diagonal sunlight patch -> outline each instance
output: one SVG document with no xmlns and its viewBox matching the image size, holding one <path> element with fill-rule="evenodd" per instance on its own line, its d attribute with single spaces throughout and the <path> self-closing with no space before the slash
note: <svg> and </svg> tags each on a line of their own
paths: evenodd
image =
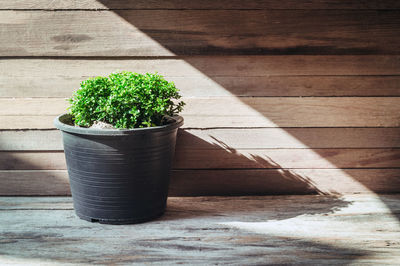
<svg viewBox="0 0 400 266">
<path fill-rule="evenodd" d="M 228 153 L 242 157 L 254 162 L 262 168 L 267 165 L 267 168 L 283 168 L 278 170 L 282 173 L 282 177 L 289 176 L 294 176 L 304 180 L 317 190 L 321 194 L 340 194 L 341 192 L 331 188 L 329 184 L 338 184 L 345 183 L 349 190 L 360 191 L 374 193 L 360 182 L 352 178 L 349 174 L 339 168 L 331 162 L 312 150 L 305 144 L 259 112 L 250 106 L 245 104 L 240 98 L 235 96 L 212 79 L 204 78 L 202 81 L 202 87 L 211 87 L 221 95 L 223 91 L 225 96 L 230 96 L 227 102 L 230 105 L 223 108 L 236 113 L 239 109 L 244 113 L 249 114 L 249 119 L 253 119 L 251 123 L 257 124 L 257 127 L 266 128 L 274 128 L 278 133 L 280 141 L 287 143 L 292 147 L 296 147 L 296 149 L 302 149 L 303 155 L 312 162 L 318 161 L 319 165 L 323 165 L 323 169 L 335 169 L 335 176 L 329 176 L 329 180 L 322 176 L 318 178 L 314 173 L 312 164 L 306 167 L 296 164 L 296 159 L 292 162 L 288 162 L 288 157 L 277 154 L 264 154 L 260 153 L 256 154 L 250 153 L 245 150 L 238 150 L 233 148 L 227 143 L 211 135 L 205 140 L 211 144 L 216 146 L 224 150 Z M 231 125 L 239 127 L 251 127 L 248 122 Z M 219 118 L 217 115 L 207 117 L 211 120 L 226 120 L 226 117 Z M 192 72 L 198 71 L 198 75 L 204 75 L 198 70 L 188 64 L 186 67 L 190 68 Z M 189 111 L 189 120 L 190 124 L 195 124 L 190 116 L 192 115 Z M 207 106 L 204 106 L 204 112 L 208 113 Z M 199 119 L 193 114 L 194 119 Z M 307 173 L 313 174 L 308 177 Z M 287 170 L 284 168 L 294 168 Z M 188 92 L 183 91 L 184 95 Z M 306 170 L 304 168 L 311 168 Z M 209 99 L 212 101 L 212 97 Z M 214 126 L 214 122 L 211 124 Z M 258 139 L 256 136 L 254 139 Z"/>
<path fill-rule="evenodd" d="M 223 142 L 223 140 L 211 135 L 206 136 L 202 135 L 196 136 L 196 132 L 190 133 L 217 147 L 224 150 L 228 153 L 254 162 L 261 168 L 276 168 L 282 178 L 293 179 L 306 183 L 312 188 L 320 194 L 342 194 L 344 185 L 347 192 L 354 191 L 368 193 L 375 193 L 366 186 L 354 178 L 345 171 L 340 169 L 333 163 L 308 147 L 307 145 L 274 122 L 255 109 L 248 105 L 221 85 L 197 69 L 186 62 L 181 62 L 190 74 L 197 77 L 198 82 L 194 86 L 183 83 L 176 82 L 177 86 L 182 85 L 182 93 L 187 100 L 188 105 L 187 110 L 183 113 L 186 123 L 190 125 L 196 125 L 201 118 L 200 124 L 209 125 L 205 127 L 217 128 L 225 126 L 243 128 L 273 128 L 277 132 L 275 136 L 276 146 L 271 146 L 270 150 L 283 148 L 297 151 L 301 151 L 302 161 L 295 157 L 288 159 L 292 155 L 272 152 L 268 153 L 257 152 L 258 147 L 249 152 L 244 149 L 236 149 L 230 146 L 236 141 L 233 138 L 230 143 Z M 212 102 L 216 101 L 215 94 L 220 100 L 222 95 L 226 105 L 222 109 L 219 113 L 214 112 L 217 105 Z M 210 90 L 210 97 L 196 95 L 194 91 L 199 91 L 199 88 L 207 88 L 207 95 Z M 244 138 L 258 139 L 260 143 L 262 136 L 257 136 L 254 129 L 254 137 L 248 136 L 240 136 Z M 237 116 L 232 118 L 233 114 L 243 113 L 247 115 L 243 117 Z M 204 105 L 204 101 L 199 102 L 199 99 L 208 99 L 208 105 Z M 278 143 L 285 143 L 285 145 L 280 147 Z M 199 119 L 198 115 L 200 111 L 202 115 Z M 314 163 L 317 163 L 319 168 L 315 167 Z M 273 143 L 274 139 L 270 141 Z"/>
</svg>

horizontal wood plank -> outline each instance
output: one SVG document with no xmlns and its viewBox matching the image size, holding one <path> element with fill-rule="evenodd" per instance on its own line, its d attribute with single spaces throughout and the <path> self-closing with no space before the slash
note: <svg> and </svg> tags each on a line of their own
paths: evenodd
<svg viewBox="0 0 400 266">
<path fill-rule="evenodd" d="M 263 128 L 259 129 L 240 129 L 178 130 L 177 149 L 215 149 L 276 149 L 331 148 L 400 148 L 400 128 L 287 128 L 283 129 L 279 128 Z M 59 151 L 63 150 L 62 145 L 61 133 L 56 130 L 23 130 L 19 131 L 0 131 L 0 151 Z"/>
<path fill-rule="evenodd" d="M 308 55 L 399 54 L 400 22 L 399 10 L 372 11 L 368 10 L 291 10 L 130 10 L 104 11 L 60 11 L 56 12 L 42 11 L 0 11 L 0 22 L 8 25 L 4 27 L 0 41 L 0 56 L 153 56 L 196 55 L 285 55 L 289 54 Z M 315 23 L 321 21 L 325 23 Z"/>
<path fill-rule="evenodd" d="M 0 59 L 0 97 L 70 97 L 73 91 L 79 88 L 80 82 L 90 77 L 101 75 L 105 75 L 118 70 L 128 70 L 141 73 L 157 71 L 176 84 L 183 96 L 189 97 L 242 96 L 400 96 L 400 62 L 399 57 L 393 56 L 283 56 L 217 57 L 191 57 L 180 59 L 148 60 L 87 60 L 77 59 L 73 60 L 63 59 Z"/>
<path fill-rule="evenodd" d="M 302 96 L 315 96 L 320 97 L 335 96 L 359 96 L 363 97 L 368 96 L 400 96 L 400 76 L 280 76 L 258 77 L 228 77 L 208 76 L 200 77 L 195 76 L 179 77 L 174 77 L 166 76 L 166 80 L 174 82 L 176 86 L 184 97 L 200 97 L 243 96 L 271 97 L 281 96 L 285 97 Z M 30 74 L 26 76 L 22 76 L 17 79 L 9 71 L 0 77 L 0 97 L 15 97 L 19 98 L 42 97 L 60 97 L 64 98 L 71 97 L 72 93 L 78 88 L 80 83 L 88 77 L 78 73 L 73 76 L 62 76 L 55 72 L 50 81 L 46 77 L 47 70 L 43 68 L 43 77 L 39 76 L 35 77 Z M 20 67 L 22 68 L 24 64 L 22 63 Z M 82 68 L 82 72 L 87 71 Z"/>
<path fill-rule="evenodd" d="M 64 195 L 70 195 L 70 190 L 69 186 L 68 175 L 66 171 L 0 171 L 0 183 L 1 181 L 0 195 L 47 195 L 51 196 Z"/>
<path fill-rule="evenodd" d="M 167 77 L 176 78 L 186 78 L 195 77 L 199 78 L 232 77 L 260 77 L 283 76 L 315 76 L 338 75 L 343 76 L 360 75 L 400 75 L 400 56 L 375 55 L 339 56 L 295 56 L 260 56 L 190 56 L 177 58 L 155 59 L 133 59 L 127 58 L 107 59 L 101 58 L 81 59 L 77 58 L 65 59 L 34 59 L 11 59 L 3 58 L 0 62 L 0 68 L 2 75 L 2 88 L 6 84 L 13 84 L 9 81 L 18 82 L 18 78 L 25 81 L 20 86 L 29 84 L 35 80 L 39 82 L 48 82 L 52 85 L 70 80 L 82 80 L 86 78 L 101 75 L 107 75 L 112 72 L 126 70 L 140 73 L 147 72 L 157 72 Z M 52 82 L 53 78 L 58 82 Z"/>
<path fill-rule="evenodd" d="M 399 193 L 400 189 L 400 169 L 348 169 L 344 170 L 336 169 L 294 169 L 290 170 L 282 169 L 266 169 L 264 170 L 205 170 L 201 171 L 197 170 L 175 170 L 172 175 L 170 191 L 171 195 L 252 195 L 275 194 L 309 194 L 307 193 L 328 194 L 365 193 Z"/>
<path fill-rule="evenodd" d="M 400 126 L 400 97 L 347 97 L 335 98 L 327 97 L 309 98 L 261 97 L 256 98 L 250 97 L 237 98 L 233 97 L 218 97 L 213 98 L 182 98 L 186 105 L 182 114 L 185 119 L 185 128 L 237 127 L 395 127 Z M 25 99 L 18 99 L 2 98 L 0 102 L 2 113 L 0 117 L 1 128 L 9 129 L 55 128 L 51 124 L 55 116 L 66 112 L 69 103 L 64 99 L 49 99 L 45 98 Z"/>
<path fill-rule="evenodd" d="M 232 195 L 257 195 L 280 194 L 335 194 L 358 193 L 398 193 L 400 189 L 400 169 L 348 169 L 344 170 L 336 169 L 260 169 L 256 170 L 173 170 L 171 179 L 170 196 Z M 70 194 L 67 170 L 35 171 L 1 171 L 0 173 L 0 195 L 40 195 L 57 196 Z"/>
<path fill-rule="evenodd" d="M 164 0 L 151 1 L 145 0 L 128 1 L 124 0 L 84 0 L 79 1 L 63 0 L 54 1 L 52 0 L 2 0 L 0 3 L 0 9 L 29 9 L 33 10 L 42 9 L 46 10 L 63 9 L 80 10 L 84 9 L 91 10 L 130 9 L 222 9 L 237 9 L 241 10 L 252 9 L 340 9 L 400 9 L 400 5 L 398 1 L 390 0 L 370 0 L 366 1 L 352 0 L 348 0 L 344 1 L 340 0 L 286 0 L 285 1 L 275 0 L 260 1 L 256 0 L 248 0 L 244 2 L 240 0 L 221 1 L 204 0 L 200 1 Z"/>
<path fill-rule="evenodd" d="M 0 214 L 2 249 L 1 263 L 7 265 L 39 265 L 46 266 L 70 263 L 103 265 L 122 264 L 160 264 L 209 265 L 216 264 L 237 265 L 273 265 L 282 264 L 321 265 L 325 264 L 336 265 L 396 265 L 398 261 L 399 239 L 399 225 L 396 216 L 400 209 L 399 195 L 364 195 L 326 196 L 305 195 L 299 196 L 222 197 L 170 197 L 165 215 L 155 221 L 133 225 L 108 226 L 102 224 L 85 222 L 76 217 L 72 208 L 72 199 L 68 197 L 1 197 L 0 202 Z M 21 254 L 21 244 L 25 250 Z"/>
<path fill-rule="evenodd" d="M 175 159 L 173 165 L 173 169 L 275 169 L 284 168 L 289 169 L 293 168 L 298 169 L 307 168 L 311 169 L 354 168 L 395 168 L 400 166 L 400 149 L 239 149 L 228 149 L 212 147 L 209 149 L 195 149 L 178 145 L 175 155 Z M 66 168 L 64 153 L 60 152 L 0 152 L 0 170 L 65 170 Z"/>
</svg>

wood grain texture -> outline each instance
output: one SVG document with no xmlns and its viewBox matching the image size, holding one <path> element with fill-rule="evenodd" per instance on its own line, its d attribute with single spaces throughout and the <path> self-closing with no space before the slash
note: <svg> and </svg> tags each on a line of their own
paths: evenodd
<svg viewBox="0 0 400 266">
<path fill-rule="evenodd" d="M 339 98 L 325 97 L 312 98 L 260 97 L 256 98 L 250 97 L 237 98 L 233 97 L 217 97 L 213 98 L 182 98 L 186 105 L 182 114 L 185 119 L 185 128 L 238 127 L 395 127 L 400 126 L 400 97 L 343 97 Z M 25 99 L 16 99 L 2 98 L 0 102 L 2 113 L 0 117 L 1 127 L 5 129 L 53 128 L 52 121 L 58 115 L 66 112 L 69 103 L 64 99 L 49 99 L 45 98 Z M 31 120 L 33 124 L 27 123 Z"/>
<path fill-rule="evenodd" d="M 30 80 L 40 82 L 47 81 L 54 85 L 49 77 L 53 77 L 59 80 L 81 79 L 101 75 L 107 75 L 111 72 L 122 70 L 141 72 L 157 72 L 168 77 L 211 77 L 259 77 L 282 76 L 322 76 L 330 75 L 334 76 L 369 75 L 391 75 L 400 76 L 400 56 L 392 55 L 354 55 L 330 56 L 326 55 L 304 56 L 268 56 L 261 55 L 257 56 L 190 56 L 177 58 L 155 59 L 110 58 L 106 59 L 98 58 L 84 59 L 74 58 L 54 59 L 50 58 L 44 59 L 27 59 L 23 58 L 17 59 L 0 59 L 0 71 L 5 74 L 1 79 L 11 78 L 15 79 Z"/>
<path fill-rule="evenodd" d="M 357 264 L 364 265 L 397 264 L 399 253 L 398 239 L 400 235 L 398 221 L 393 214 L 400 211 L 399 195 L 348 195 L 343 197 L 319 196 L 221 197 L 169 198 L 167 212 L 163 217 L 152 222 L 134 225 L 110 226 L 82 221 L 76 217 L 73 211 L 71 198 L 58 197 L 54 198 L 43 197 L 27 198 L 0 198 L 0 213 L 2 248 L 1 264 L 55 265 L 68 263 L 105 265 L 122 264 L 173 264 L 208 265 L 217 264 L 238 265 L 293 264 L 316 265 L 328 264 L 332 265 Z"/>
<path fill-rule="evenodd" d="M 194 129 L 178 130 L 177 149 L 220 149 L 291 149 L 296 148 L 298 149 L 309 148 L 315 149 L 320 148 L 400 148 L 400 128 L 288 128 L 284 129 L 278 128 L 267 128 L 255 129 L 252 128 L 248 129 L 220 129 L 198 130 Z M 61 133 L 57 130 L 23 130 L 19 131 L 0 131 L 0 151 L 63 151 Z"/>
<path fill-rule="evenodd" d="M 338 169 L 262 169 L 258 170 L 177 170 L 173 171 L 171 179 L 170 192 L 171 195 L 189 196 L 194 195 L 259 195 L 282 194 L 346 194 L 351 193 L 399 193 L 400 189 L 400 169 L 348 169 L 344 170 Z"/>
<path fill-rule="evenodd" d="M 73 91 L 79 88 L 80 82 L 90 77 L 101 75 L 106 75 L 117 70 L 127 70 L 139 72 L 152 72 L 157 71 L 176 84 L 183 96 L 189 97 L 242 96 L 400 96 L 400 62 L 399 57 L 373 56 L 281 56 L 217 57 L 194 57 L 179 59 L 149 60 L 88 60 L 76 59 L 72 60 L 64 59 L 0 59 L 0 97 L 70 97 Z"/>
<path fill-rule="evenodd" d="M 183 147 L 179 145 L 176 151 L 173 166 L 174 169 L 273 169 L 285 168 L 289 169 L 293 168 L 297 169 L 308 168 L 312 169 L 353 168 L 395 168 L 400 166 L 400 149 L 287 149 L 239 149 L 241 150 L 219 148 L 210 146 L 209 149 L 194 149 L 191 147 Z M 66 168 L 64 153 L 60 151 L 58 152 L 0 152 L 0 170 L 65 170 Z"/>
<path fill-rule="evenodd" d="M 201 55 L 285 55 L 289 54 L 310 55 L 398 54 L 400 30 L 400 10 L 294 10 L 146 10 L 90 11 L 61 11 L 57 12 L 39 11 L 0 11 L 1 22 L 8 24 L 1 33 L 0 44 L 0 56 L 148 56 Z"/>
<path fill-rule="evenodd" d="M 69 186 L 68 175 L 66 171 L 49 171 L 43 170 L 45 171 L 0 171 L 1 189 L 0 195 L 46 195 L 50 196 L 65 195 L 70 195 L 70 190 Z"/>
<path fill-rule="evenodd" d="M 263 77 L 231 76 L 221 77 L 217 76 L 205 77 L 196 76 L 178 77 L 165 76 L 166 80 L 174 82 L 176 86 L 184 97 L 209 97 L 240 96 L 275 97 L 279 96 L 284 97 L 291 97 L 298 96 L 307 97 L 311 96 L 322 97 L 332 96 L 336 97 L 341 96 L 359 96 L 363 97 L 370 96 L 400 96 L 400 76 L 269 76 Z M 10 97 L 24 98 L 41 97 L 59 97 L 64 98 L 71 97 L 72 93 L 78 88 L 80 83 L 89 76 L 83 76 L 86 69 L 82 69 L 82 73 L 69 76 L 66 76 L 70 73 L 55 73 L 49 81 L 45 75 L 36 77 L 29 74 L 16 78 L 9 72 L 12 70 L 5 70 L 4 76 L 0 76 L 0 96 L 5 98 Z M 43 69 L 43 73 L 47 73 L 48 69 Z M 57 65 L 57 60 L 52 63 Z M 23 68 L 23 63 L 18 67 Z"/>
<path fill-rule="evenodd" d="M 65 111 L 64 99 L 79 87 L 79 82 L 91 76 L 108 74 L 119 69 L 140 72 L 159 72 L 178 85 L 188 104 L 184 114 L 186 130 L 180 130 L 171 189 L 171 195 L 223 195 L 303 193 L 339 194 L 352 193 L 398 193 L 400 189 L 399 159 L 400 143 L 399 133 L 400 69 L 399 43 L 400 29 L 400 5 L 394 1 L 252 1 L 156 1 L 92 1 L 5 0 L 0 2 L 0 58 L 0 152 L 0 195 L 69 195 L 60 135 L 52 125 L 53 117 Z M 298 99 L 292 96 L 319 96 Z M 52 96 L 59 99 L 43 99 Z"/>
<path fill-rule="evenodd" d="M 221 1 L 204 0 L 200 1 L 166 0 L 152 0 L 154 1 L 142 0 L 129 1 L 123 0 L 60 0 L 56 1 L 50 0 L 2 0 L 0 3 L 0 9 L 29 9 L 33 10 L 42 9 L 46 10 L 63 9 L 69 9 L 73 10 L 77 9 L 98 10 L 121 9 L 213 9 L 236 9 L 240 10 L 253 9 L 341 9 L 400 9 L 400 5 L 398 1 L 388 0 L 366 0 L 362 1 L 356 0 L 349 0 L 345 1 L 337 0 L 287 0 L 283 1 L 277 0 L 269 0 L 263 1 L 253 0 L 249 0 L 245 2 L 239 0 Z"/>
<path fill-rule="evenodd" d="M 174 196 L 234 195 L 259 195 L 282 194 L 341 194 L 364 193 L 400 193 L 400 169 L 272 169 L 258 169 L 256 170 L 172 170 L 171 181 L 169 195 Z M 7 196 L 35 196 L 42 195 L 53 196 L 70 195 L 70 191 L 67 170 L 0 170 L 0 195 Z"/>
</svg>

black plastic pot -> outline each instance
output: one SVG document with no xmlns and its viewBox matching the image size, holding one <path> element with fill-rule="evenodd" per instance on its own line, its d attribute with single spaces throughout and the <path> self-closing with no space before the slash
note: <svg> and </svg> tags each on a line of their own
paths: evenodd
<svg viewBox="0 0 400 266">
<path fill-rule="evenodd" d="M 56 118 L 54 122 L 55 126 L 62 131 L 65 154 L 74 206 L 77 215 L 82 219 L 94 222 L 117 224 L 136 223 L 147 221 L 161 216 L 165 210 L 169 184 L 171 165 L 175 150 L 176 137 L 178 128 L 183 124 L 183 118 L 179 116 L 173 117 L 175 121 L 167 125 L 155 127 L 126 130 L 108 129 L 96 129 L 77 127 L 73 126 L 70 115 L 64 114 Z"/>
</svg>

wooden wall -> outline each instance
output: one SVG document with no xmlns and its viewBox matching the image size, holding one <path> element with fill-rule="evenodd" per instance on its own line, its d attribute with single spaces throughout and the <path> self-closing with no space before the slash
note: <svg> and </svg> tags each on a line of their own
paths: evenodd
<svg viewBox="0 0 400 266">
<path fill-rule="evenodd" d="M 176 83 L 181 90 L 187 104 L 184 114 L 185 124 L 179 134 L 170 195 L 300 194 L 309 193 L 354 193 L 365 192 L 388 193 L 400 192 L 400 1 L 282 0 L 217 1 L 171 0 L 167 1 L 47 0 L 2 0 L 0 4 L 0 195 L 68 195 L 69 189 L 60 134 L 52 125 L 53 118 L 64 111 L 67 105 L 66 100 L 86 77 L 106 74 L 118 70 L 128 70 L 138 72 L 157 71 Z"/>
</svg>

